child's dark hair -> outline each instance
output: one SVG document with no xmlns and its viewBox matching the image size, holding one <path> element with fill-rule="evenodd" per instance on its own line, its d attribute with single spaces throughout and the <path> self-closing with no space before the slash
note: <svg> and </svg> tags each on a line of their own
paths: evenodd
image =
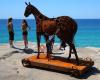
<svg viewBox="0 0 100 80">
<path fill-rule="evenodd" d="M 10 18 L 9 17 L 8 22 L 11 22 L 12 20 L 12 18 Z"/>
<path fill-rule="evenodd" d="M 23 21 L 26 25 L 28 28 L 28 26 L 27 22 L 24 18 Z"/>
</svg>

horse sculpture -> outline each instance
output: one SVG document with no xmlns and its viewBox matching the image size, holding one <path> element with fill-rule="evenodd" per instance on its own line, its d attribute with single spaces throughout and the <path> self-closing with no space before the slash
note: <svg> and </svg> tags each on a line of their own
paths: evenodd
<svg viewBox="0 0 100 80">
<path fill-rule="evenodd" d="M 29 4 L 26 3 L 27 6 L 24 13 L 24 16 L 27 17 L 31 14 L 33 14 L 35 18 L 36 22 L 36 29 L 37 37 L 38 53 L 37 58 L 39 58 L 40 52 L 40 43 L 41 35 L 43 35 L 45 37 L 47 43 L 48 40 L 48 37 L 51 35 L 57 35 L 57 36 L 60 40 L 66 44 L 68 44 L 70 47 L 68 59 L 70 59 L 71 55 L 71 53 L 74 53 L 77 61 L 80 59 L 78 58 L 74 43 L 74 37 L 77 31 L 77 25 L 75 21 L 71 18 L 67 16 L 62 16 L 55 18 L 49 18 L 41 13 L 40 12 L 37 8 L 30 4 L 30 1 Z M 47 51 L 47 55 L 48 59 L 50 57 L 50 53 L 49 49 L 50 45 L 48 47 L 48 45 L 46 42 Z"/>
</svg>

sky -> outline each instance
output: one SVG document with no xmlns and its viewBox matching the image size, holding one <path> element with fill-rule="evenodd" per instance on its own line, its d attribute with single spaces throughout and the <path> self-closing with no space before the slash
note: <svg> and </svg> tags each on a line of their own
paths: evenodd
<svg viewBox="0 0 100 80">
<path fill-rule="evenodd" d="M 24 12 L 26 7 L 25 2 L 29 2 L 36 7 L 37 7 L 38 10 L 43 14 L 51 18 L 61 16 L 69 16 L 76 19 L 100 19 L 100 0 L 0 0 L 0 19 L 6 19 L 10 17 L 14 18 L 15 19 L 21 19 L 25 18 L 24 16 Z M 35 16 L 31 15 L 26 19 L 33 19 L 34 17 Z"/>
</svg>

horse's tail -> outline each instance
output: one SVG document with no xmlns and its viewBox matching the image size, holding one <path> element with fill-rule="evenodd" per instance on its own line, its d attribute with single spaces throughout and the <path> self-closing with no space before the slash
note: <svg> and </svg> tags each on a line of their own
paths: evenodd
<svg viewBox="0 0 100 80">
<path fill-rule="evenodd" d="M 75 25 L 74 23 L 75 29 L 75 31 L 74 33 L 75 35 L 78 29 L 78 26 L 75 20 L 74 19 Z"/>
<path fill-rule="evenodd" d="M 70 41 L 73 42 L 78 29 L 78 27 L 77 22 L 73 19 L 69 17 L 68 16 L 69 27 L 70 25 L 70 30 L 69 31 L 71 35 L 70 36 Z"/>
<path fill-rule="evenodd" d="M 76 44 L 77 46 L 75 36 L 77 32 L 78 28 L 77 22 L 74 20 L 73 19 L 74 23 L 74 27 L 75 29 L 73 33 L 73 43 L 76 47 Z"/>
</svg>

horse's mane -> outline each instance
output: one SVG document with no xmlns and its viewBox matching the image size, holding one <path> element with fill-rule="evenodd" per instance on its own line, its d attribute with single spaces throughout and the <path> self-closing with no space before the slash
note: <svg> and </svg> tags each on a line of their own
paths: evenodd
<svg viewBox="0 0 100 80">
<path fill-rule="evenodd" d="M 31 5 L 30 5 L 34 11 L 36 15 L 39 15 L 37 16 L 41 19 L 49 19 L 49 18 L 41 13 L 35 6 Z"/>
</svg>

